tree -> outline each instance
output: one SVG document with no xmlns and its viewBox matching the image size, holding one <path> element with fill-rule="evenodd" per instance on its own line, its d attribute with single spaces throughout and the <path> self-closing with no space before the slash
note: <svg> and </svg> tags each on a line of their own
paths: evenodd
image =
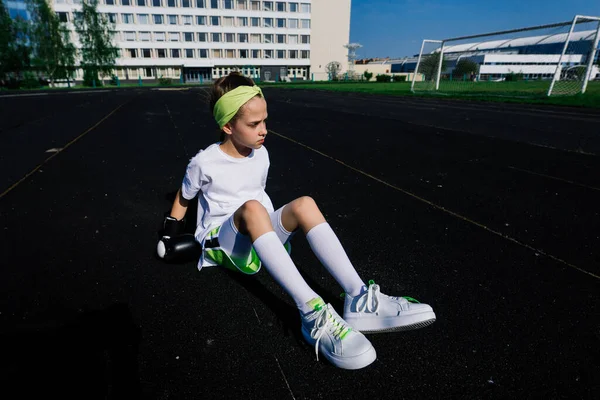
<svg viewBox="0 0 600 400">
<path fill-rule="evenodd" d="M 32 65 L 43 71 L 48 79 L 53 83 L 55 79 L 64 79 L 70 77 L 70 72 L 74 69 L 76 52 L 75 46 L 71 43 L 68 29 L 59 21 L 58 17 L 45 0 L 28 0 L 32 26 L 31 33 L 31 38 L 33 46 L 33 54 Z"/>
<path fill-rule="evenodd" d="M 13 20 L 8 13 L 2 0 L 0 0 L 0 79 L 4 80 L 8 78 L 8 73 L 13 73 L 15 79 L 20 78 L 22 71 L 30 65 L 30 49 L 28 43 L 28 23 L 19 16 Z"/>
<path fill-rule="evenodd" d="M 472 60 L 467 58 L 464 58 L 459 60 L 452 72 L 453 77 L 458 78 L 456 79 L 461 79 L 465 76 L 469 77 L 469 78 L 473 75 L 477 75 L 479 72 L 479 64 Z"/>
<path fill-rule="evenodd" d="M 437 75 L 439 66 L 440 57 L 440 54 L 441 53 L 437 52 L 432 54 L 424 55 L 419 66 L 419 70 L 417 72 L 421 73 L 425 75 L 425 80 L 431 80 L 438 76 Z M 441 70 L 442 72 L 446 69 L 447 65 L 447 60 L 444 58 L 442 61 L 442 65 Z"/>
<path fill-rule="evenodd" d="M 111 74 L 115 65 L 115 61 L 118 56 L 119 52 L 118 48 L 114 47 L 112 41 L 114 33 L 114 25 L 108 21 L 106 17 L 97 11 L 98 0 L 90 0 L 82 3 L 81 13 L 76 16 L 74 20 L 75 28 L 78 34 L 81 45 L 81 66 L 84 71 L 84 80 L 89 82 L 93 81 L 97 82 L 97 78 L 99 74 L 103 77 L 107 76 Z"/>
<path fill-rule="evenodd" d="M 336 61 L 332 61 L 326 65 L 326 70 L 329 76 L 329 79 L 332 80 L 337 81 L 338 79 L 338 75 L 341 70 L 341 65 L 340 63 Z"/>
<path fill-rule="evenodd" d="M 373 77 L 373 73 L 369 72 L 368 71 L 367 69 L 363 74 L 363 75 L 367 81 L 371 81 L 369 80 Z"/>
</svg>

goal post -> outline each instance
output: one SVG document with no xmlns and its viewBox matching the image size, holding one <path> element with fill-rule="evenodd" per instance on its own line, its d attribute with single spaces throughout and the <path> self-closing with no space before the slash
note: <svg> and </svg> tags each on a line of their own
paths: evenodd
<svg viewBox="0 0 600 400">
<path fill-rule="evenodd" d="M 437 40 L 428 39 L 423 40 L 418 57 L 403 59 L 404 66 L 414 65 L 411 91 L 447 94 L 457 93 L 465 95 L 539 97 L 585 93 L 590 85 L 600 86 L 600 67 L 598 59 L 600 36 L 600 17 L 576 15 L 573 20 L 551 24 Z"/>
</svg>

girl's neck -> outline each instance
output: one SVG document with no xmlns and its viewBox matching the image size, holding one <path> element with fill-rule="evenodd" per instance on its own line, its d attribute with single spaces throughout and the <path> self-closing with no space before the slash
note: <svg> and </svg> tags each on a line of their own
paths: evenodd
<svg viewBox="0 0 600 400">
<path fill-rule="evenodd" d="M 233 141 L 229 139 L 225 139 L 224 141 L 219 144 L 220 147 L 223 152 L 228 155 L 235 158 L 242 158 L 246 157 L 250 155 L 253 149 L 243 146 L 236 145 Z"/>
</svg>

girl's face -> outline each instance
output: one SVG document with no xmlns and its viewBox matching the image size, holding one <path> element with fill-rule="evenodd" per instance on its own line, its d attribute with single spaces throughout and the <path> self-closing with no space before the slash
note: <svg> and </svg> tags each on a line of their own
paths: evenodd
<svg viewBox="0 0 600 400">
<path fill-rule="evenodd" d="M 252 149 L 259 149 L 263 145 L 266 134 L 267 134 L 266 121 L 268 115 L 266 102 L 263 97 L 256 96 L 250 100 L 241 108 L 237 118 L 223 127 L 223 130 L 237 151 L 242 155 L 248 155 Z"/>
</svg>

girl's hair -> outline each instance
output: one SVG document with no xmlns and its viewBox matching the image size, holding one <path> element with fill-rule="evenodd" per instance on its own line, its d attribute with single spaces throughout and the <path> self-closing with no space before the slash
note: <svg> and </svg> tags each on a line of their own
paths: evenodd
<svg viewBox="0 0 600 400">
<path fill-rule="evenodd" d="M 226 93 L 240 86 L 254 86 L 255 84 L 252 79 L 241 74 L 240 72 L 235 71 L 224 77 L 222 77 L 215 81 L 211 89 L 209 100 L 211 115 L 215 105 L 220 98 Z M 220 141 L 224 141 L 225 135 L 221 129 L 220 134 Z M 235 121 L 239 114 L 239 110 L 238 113 L 230 121 Z"/>
</svg>

